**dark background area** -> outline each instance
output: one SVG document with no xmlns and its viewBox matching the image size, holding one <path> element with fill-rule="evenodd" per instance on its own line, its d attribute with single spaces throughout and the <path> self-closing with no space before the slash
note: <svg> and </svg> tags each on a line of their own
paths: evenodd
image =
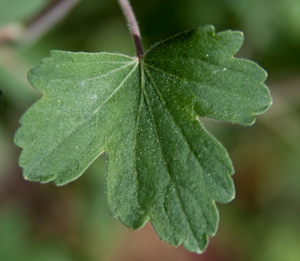
<svg viewBox="0 0 300 261">
<path fill-rule="evenodd" d="M 216 236 L 212 238 L 206 252 L 201 255 L 190 253 L 181 247 L 174 248 L 159 240 L 150 224 L 138 231 L 131 232 L 117 220 L 109 216 L 104 190 L 105 170 L 105 156 L 101 157 L 77 180 L 63 187 L 56 187 L 52 184 L 42 184 L 24 181 L 21 170 L 17 163 L 20 150 L 13 144 L 13 136 L 19 125 L 18 119 L 41 95 L 28 84 L 26 76 L 28 70 L 38 65 L 41 59 L 48 56 L 51 49 L 93 52 L 118 52 L 134 56 L 134 46 L 124 18 L 116 0 L 80 0 L 59 20 L 52 14 L 53 27 L 43 20 L 55 7 L 73 0 L 0 0 L 0 89 L 2 93 L 2 108 L 0 118 L 0 260 L 45 260 L 138 261 L 158 260 L 247 261 L 300 261 L 300 134 L 300 0 L 153 0 L 149 1 L 135 0 L 131 2 L 139 23 L 145 50 L 155 43 L 180 32 L 206 24 L 214 24 L 217 32 L 229 29 L 244 31 L 245 43 L 236 56 L 254 60 L 267 70 L 269 75 L 266 83 L 270 88 L 274 103 L 269 111 L 259 117 L 252 128 L 207 120 L 203 122 L 212 134 L 219 139 L 229 152 L 235 168 L 236 199 L 228 205 L 218 204 L 220 212 L 220 225 Z M 39 32 L 35 25 L 44 23 L 47 27 Z"/>
</svg>

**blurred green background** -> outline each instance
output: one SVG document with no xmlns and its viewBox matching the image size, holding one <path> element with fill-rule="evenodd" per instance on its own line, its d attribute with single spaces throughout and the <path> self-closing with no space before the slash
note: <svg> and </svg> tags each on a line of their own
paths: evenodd
<svg viewBox="0 0 300 261">
<path fill-rule="evenodd" d="M 214 24 L 217 31 L 231 29 L 244 31 L 245 43 L 236 56 L 254 60 L 268 71 L 269 77 L 267 81 L 274 103 L 268 112 L 258 117 L 254 126 L 248 127 L 203 120 L 204 125 L 221 141 L 228 150 L 236 170 L 234 177 L 237 191 L 236 199 L 231 204 L 219 205 L 221 219 L 218 234 L 211 240 L 206 252 L 201 255 L 192 254 L 180 247 L 175 249 L 160 241 L 150 225 L 136 232 L 131 232 L 117 220 L 110 217 L 105 199 L 104 181 L 105 177 L 105 156 L 98 159 L 81 178 L 63 187 L 56 187 L 50 183 L 45 185 L 24 181 L 17 163 L 20 150 L 13 145 L 13 138 L 20 117 L 41 95 L 27 83 L 26 72 L 37 65 L 42 58 L 48 56 L 51 49 L 93 52 L 107 51 L 135 55 L 134 47 L 125 21 L 116 0 L 0 0 L 0 89 L 2 93 L 2 109 L 0 117 L 0 260 L 14 261 L 55 260 L 89 260 L 94 261 L 143 260 L 261 261 L 300 261 L 300 255 L 300 97 L 300 0 L 294 0 L 131 0 L 132 5 L 138 19 L 145 49 L 155 43 L 179 32 L 206 24 Z M 58 15 L 69 4 L 70 10 Z"/>
</svg>

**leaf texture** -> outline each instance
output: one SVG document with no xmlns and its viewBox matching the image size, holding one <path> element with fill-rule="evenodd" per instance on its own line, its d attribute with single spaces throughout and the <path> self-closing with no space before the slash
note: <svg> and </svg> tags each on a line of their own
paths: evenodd
<svg viewBox="0 0 300 261">
<path fill-rule="evenodd" d="M 243 43 L 243 36 L 241 32 L 227 31 L 215 34 L 213 26 L 205 26 L 197 29 L 182 33 L 152 47 L 145 55 L 142 61 L 124 55 L 105 53 L 80 53 L 56 51 L 51 51 L 51 57 L 43 60 L 41 66 L 30 71 L 28 78 L 32 85 L 43 93 L 43 97 L 28 110 L 20 120 L 21 126 L 15 137 L 15 143 L 23 149 L 19 161 L 26 179 L 43 183 L 51 181 L 58 185 L 63 185 L 78 178 L 98 156 L 107 153 L 108 171 L 106 179 L 107 197 L 110 213 L 121 220 L 129 228 L 138 229 L 150 220 L 160 238 L 172 245 L 176 246 L 182 243 L 188 250 L 200 253 L 204 250 L 208 242 L 208 237 L 215 234 L 219 218 L 215 202 L 227 203 L 236 196 L 231 176 L 234 171 L 227 153 L 223 146 L 202 127 L 199 117 L 205 117 L 248 125 L 254 124 L 254 115 L 262 113 L 268 109 L 271 104 L 269 90 L 264 84 L 267 75 L 265 71 L 253 62 L 233 57 Z"/>
</svg>

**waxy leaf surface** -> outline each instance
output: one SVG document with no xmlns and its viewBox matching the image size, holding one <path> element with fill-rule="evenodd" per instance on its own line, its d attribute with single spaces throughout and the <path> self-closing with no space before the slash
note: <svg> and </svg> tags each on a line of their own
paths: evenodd
<svg viewBox="0 0 300 261">
<path fill-rule="evenodd" d="M 214 236 L 218 223 L 218 213 L 215 202 L 229 202 L 234 198 L 235 192 L 232 179 L 233 167 L 226 151 L 219 142 L 202 127 L 199 117 L 207 117 L 219 120 L 251 125 L 255 121 L 254 115 L 264 112 L 272 104 L 268 89 L 263 83 L 266 78 L 266 72 L 255 63 L 233 57 L 243 43 L 243 36 L 241 32 L 227 31 L 215 34 L 213 26 L 205 26 L 178 35 L 154 46 L 146 53 L 142 61 L 119 54 L 52 51 L 51 57 L 43 60 L 41 65 L 30 72 L 28 77 L 32 85 L 43 93 L 43 97 L 28 110 L 20 121 L 22 125 L 16 134 L 15 143 L 23 149 L 20 158 L 20 164 L 23 168 L 25 179 L 44 183 L 52 181 L 58 185 L 63 185 L 78 178 L 100 154 L 106 152 L 108 165 L 106 183 L 107 197 L 110 213 L 132 229 L 138 229 L 150 220 L 160 238 L 172 245 L 183 244 L 188 250 L 200 253 L 205 249 L 209 236 Z"/>
</svg>

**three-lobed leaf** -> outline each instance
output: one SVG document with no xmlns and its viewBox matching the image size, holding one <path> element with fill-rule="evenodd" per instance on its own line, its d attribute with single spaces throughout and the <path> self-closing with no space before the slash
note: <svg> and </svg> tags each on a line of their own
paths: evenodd
<svg viewBox="0 0 300 261">
<path fill-rule="evenodd" d="M 108 171 L 106 179 L 107 199 L 110 213 L 121 220 L 129 228 L 138 229 L 150 220 L 160 238 L 172 245 L 183 244 L 188 250 L 200 253 L 205 249 L 209 236 L 214 236 L 218 223 L 218 213 L 215 202 L 229 202 L 234 198 L 235 192 L 232 179 L 233 167 L 226 151 L 221 144 L 202 127 L 199 117 L 204 117 L 250 125 L 255 121 L 254 116 L 267 110 L 271 103 L 268 87 L 263 84 L 266 78 L 266 72 L 255 63 L 233 57 L 243 42 L 243 33 L 232 31 L 225 31 L 215 35 L 213 26 L 205 26 L 178 35 L 154 46 L 147 52 L 142 60 L 118 54 L 51 51 L 51 57 L 43 60 L 41 66 L 31 70 L 28 76 L 32 85 L 44 94 L 42 98 L 30 108 L 20 120 L 22 125 L 16 134 L 15 141 L 17 145 L 23 148 L 19 161 L 26 179 L 43 183 L 52 181 L 58 185 L 63 185 L 78 178 L 100 154 L 107 152 Z"/>
</svg>

